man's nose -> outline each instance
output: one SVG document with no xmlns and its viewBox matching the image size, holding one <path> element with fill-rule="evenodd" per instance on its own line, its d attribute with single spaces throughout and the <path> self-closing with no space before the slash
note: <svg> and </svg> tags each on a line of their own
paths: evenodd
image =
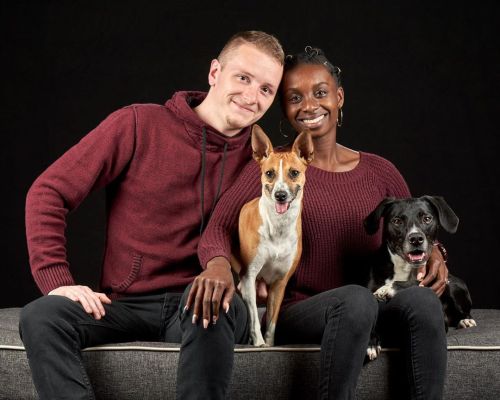
<svg viewBox="0 0 500 400">
<path fill-rule="evenodd" d="M 248 104 L 252 104 L 256 103 L 257 99 L 257 97 L 258 89 L 252 86 L 248 86 L 243 93 L 242 97 L 245 103 Z"/>
</svg>

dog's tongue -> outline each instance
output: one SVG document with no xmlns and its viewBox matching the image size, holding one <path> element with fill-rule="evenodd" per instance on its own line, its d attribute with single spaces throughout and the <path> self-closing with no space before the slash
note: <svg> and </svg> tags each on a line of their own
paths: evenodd
<svg viewBox="0 0 500 400">
<path fill-rule="evenodd" d="M 289 204 L 290 203 L 282 203 L 276 202 L 275 205 L 276 212 L 279 214 L 283 214 L 284 213 L 288 210 Z"/>
</svg>

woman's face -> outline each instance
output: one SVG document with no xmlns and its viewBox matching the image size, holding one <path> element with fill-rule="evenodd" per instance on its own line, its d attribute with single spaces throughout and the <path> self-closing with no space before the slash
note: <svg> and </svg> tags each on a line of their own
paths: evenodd
<svg viewBox="0 0 500 400">
<path fill-rule="evenodd" d="M 337 118 L 339 110 L 342 106 L 344 97 L 343 89 L 338 87 L 333 77 L 324 65 L 306 64 L 301 64 L 286 72 L 283 77 L 282 90 L 284 111 L 287 118 L 298 133 L 308 128 L 311 132 L 313 137 L 318 137 L 323 135 L 336 129 Z"/>
</svg>

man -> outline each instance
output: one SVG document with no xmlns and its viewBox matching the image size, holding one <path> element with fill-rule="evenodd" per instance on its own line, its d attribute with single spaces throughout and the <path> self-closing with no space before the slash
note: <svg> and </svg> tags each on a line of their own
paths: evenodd
<svg viewBox="0 0 500 400">
<path fill-rule="evenodd" d="M 234 35 L 211 65 L 208 77 L 210 88 L 207 94 L 196 92 L 178 92 L 164 105 L 133 105 L 114 112 L 45 171 L 35 182 L 29 191 L 26 204 L 26 227 L 30 262 L 34 278 L 44 296 L 27 305 L 21 314 L 20 331 L 27 353 L 35 385 L 41 399 L 93 399 L 94 395 L 83 365 L 80 353 L 73 350 L 104 343 L 137 340 L 182 342 L 177 379 L 177 397 L 181 399 L 221 399 L 225 397 L 231 376 L 234 344 L 248 342 L 246 308 L 236 292 L 230 269 L 218 263 L 209 263 L 203 271 L 197 257 L 198 240 L 218 198 L 234 181 L 251 156 L 249 141 L 251 125 L 261 118 L 273 102 L 282 75 L 284 56 L 281 46 L 273 36 L 255 30 Z M 106 240 L 100 292 L 76 284 L 71 274 L 66 256 L 64 231 L 67 213 L 77 207 L 91 191 L 106 186 L 108 207 Z M 186 306 L 189 284 L 196 278 L 198 285 L 194 295 L 198 308 Z M 205 299 L 203 318 L 197 310 Z"/>
</svg>

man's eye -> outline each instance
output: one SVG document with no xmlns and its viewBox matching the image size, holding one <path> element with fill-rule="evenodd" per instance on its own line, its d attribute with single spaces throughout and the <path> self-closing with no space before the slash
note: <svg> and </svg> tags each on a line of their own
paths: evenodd
<svg viewBox="0 0 500 400">
<path fill-rule="evenodd" d="M 264 87 L 261 89 L 263 93 L 268 94 L 272 94 L 272 92 L 270 88 L 268 87 Z"/>
<path fill-rule="evenodd" d="M 248 77 L 243 75 L 239 75 L 238 77 L 240 81 L 249 82 L 249 78 Z"/>
</svg>

